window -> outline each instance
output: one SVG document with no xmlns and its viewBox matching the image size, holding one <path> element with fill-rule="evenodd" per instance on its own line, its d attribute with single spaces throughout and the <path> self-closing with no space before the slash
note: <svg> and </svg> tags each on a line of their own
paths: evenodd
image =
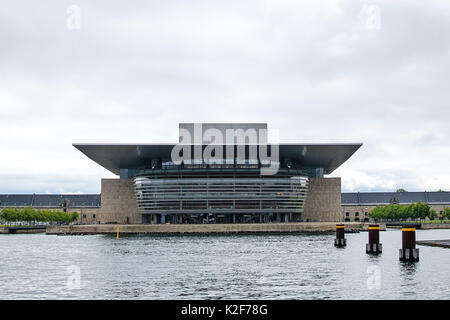
<svg viewBox="0 0 450 320">
<path fill-rule="evenodd" d="M 355 217 L 358 217 L 359 216 L 359 212 L 355 212 Z"/>
<path fill-rule="evenodd" d="M 349 216 L 349 212 L 346 212 L 346 216 L 348 217 Z"/>
<path fill-rule="evenodd" d="M 365 212 L 365 216 L 369 215 L 368 214 L 368 212 Z"/>
</svg>

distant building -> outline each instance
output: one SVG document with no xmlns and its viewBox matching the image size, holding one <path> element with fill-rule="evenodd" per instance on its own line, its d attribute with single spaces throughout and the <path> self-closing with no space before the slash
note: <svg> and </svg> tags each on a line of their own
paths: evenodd
<svg viewBox="0 0 450 320">
<path fill-rule="evenodd" d="M 428 203 L 437 213 L 439 219 L 445 208 L 450 206 L 450 192 L 409 192 L 405 193 L 387 192 L 363 192 L 359 193 L 341 193 L 341 221 L 354 222 L 361 222 L 368 221 L 367 213 L 377 206 L 383 206 L 395 203 L 405 205 L 420 202 Z M 30 207 L 37 209 L 46 209 L 66 211 L 70 213 L 77 211 L 79 215 L 78 222 L 85 223 L 100 223 L 101 194 L 73 194 L 69 195 L 59 194 L 0 194 L 0 208 L 17 207 L 17 208 Z"/>
<path fill-rule="evenodd" d="M 101 197 L 97 194 L 0 194 L 0 208 L 18 208 L 31 207 L 37 209 L 59 210 L 70 213 L 77 212 L 78 214 L 78 222 L 87 224 L 96 223 L 99 221 L 99 217 L 101 205 Z"/>
<path fill-rule="evenodd" d="M 446 207 L 450 207 L 450 192 L 363 192 L 359 193 L 342 193 L 342 221 L 368 221 L 368 212 L 377 206 L 383 206 L 391 204 L 399 204 L 404 205 L 421 202 L 427 203 L 435 210 L 438 215 L 438 218 L 441 218 L 443 211 Z"/>
</svg>

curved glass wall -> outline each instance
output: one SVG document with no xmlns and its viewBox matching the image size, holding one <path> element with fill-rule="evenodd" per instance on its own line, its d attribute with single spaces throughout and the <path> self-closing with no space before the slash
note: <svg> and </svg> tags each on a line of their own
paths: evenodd
<svg viewBox="0 0 450 320">
<path fill-rule="evenodd" d="M 252 176 L 210 177 L 180 176 L 176 177 L 139 175 L 134 178 L 136 196 L 139 209 L 141 213 L 173 213 L 177 214 L 190 213 L 261 213 L 268 212 L 299 213 L 303 212 L 308 190 L 308 178 L 303 176 L 281 177 L 277 176 L 271 177 Z"/>
</svg>

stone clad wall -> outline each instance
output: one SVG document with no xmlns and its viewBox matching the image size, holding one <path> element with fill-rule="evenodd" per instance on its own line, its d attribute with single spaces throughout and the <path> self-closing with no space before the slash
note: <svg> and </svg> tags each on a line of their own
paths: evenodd
<svg viewBox="0 0 450 320">
<path fill-rule="evenodd" d="M 100 220 L 101 223 L 138 224 L 142 224 L 142 218 L 138 211 L 136 199 L 135 199 L 133 179 L 102 179 L 102 184 Z M 309 178 L 309 191 L 302 219 L 304 221 L 338 222 L 342 221 L 341 194 L 341 178 Z"/>
<path fill-rule="evenodd" d="M 309 178 L 309 189 L 305 207 L 302 217 L 303 221 L 337 222 L 342 221 L 341 209 L 341 178 Z"/>
<path fill-rule="evenodd" d="M 136 197 L 135 199 L 133 180 L 131 179 L 102 179 L 101 186 L 101 201 L 100 222 L 103 223 L 113 223 L 111 222 L 122 224 L 127 223 L 134 224 L 138 224 L 142 223 L 142 218 L 138 211 Z"/>
<path fill-rule="evenodd" d="M 46 229 L 46 234 L 75 234 L 116 234 L 119 229 L 119 235 L 130 233 L 153 234 L 169 234 L 178 233 L 183 234 L 196 233 L 200 234 L 231 233 L 248 233 L 287 232 L 334 232 L 337 225 L 333 222 L 326 222 L 304 223 L 292 222 L 294 223 L 284 223 L 226 224 L 160 224 L 120 225 L 77 225 L 72 227 L 68 226 L 51 226 Z M 346 222 L 345 227 L 349 229 L 354 229 L 363 230 L 368 227 L 363 226 L 362 223 Z M 385 225 L 380 225 L 381 230 L 385 230 Z"/>
</svg>

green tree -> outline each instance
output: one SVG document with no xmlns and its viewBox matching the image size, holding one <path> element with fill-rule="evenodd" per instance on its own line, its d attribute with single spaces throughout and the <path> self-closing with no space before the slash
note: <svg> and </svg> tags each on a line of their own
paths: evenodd
<svg viewBox="0 0 450 320">
<path fill-rule="evenodd" d="M 431 208 L 429 214 L 429 216 L 428 216 L 430 220 L 435 220 L 437 217 L 438 216 L 436 211 L 435 210 Z"/>
<path fill-rule="evenodd" d="M 450 207 L 446 207 L 443 211 L 442 215 L 441 215 L 443 219 L 450 219 Z"/>
<path fill-rule="evenodd" d="M 2 209 L 0 215 L 0 219 L 1 219 L 7 222 L 13 222 L 17 221 L 30 222 L 36 221 L 37 222 L 50 222 L 65 223 L 69 223 L 73 221 L 78 217 L 78 213 L 71 214 L 61 211 L 56 211 L 41 209 L 43 210 L 37 210 L 30 207 L 26 207 L 21 209 L 13 208 L 6 208 Z"/>
<path fill-rule="evenodd" d="M 406 205 L 391 204 L 386 206 L 378 206 L 370 211 L 368 215 L 369 217 L 374 219 L 393 220 L 402 220 L 410 218 L 413 219 L 424 219 L 427 217 L 432 220 L 437 216 L 436 211 L 430 207 L 428 203 L 417 202 L 412 204 Z M 450 213 L 450 207 L 449 209 L 449 215 Z"/>
<path fill-rule="evenodd" d="M 71 222 L 73 222 L 77 221 L 77 220 L 79 216 L 77 212 L 73 212 L 71 216 Z"/>
</svg>

